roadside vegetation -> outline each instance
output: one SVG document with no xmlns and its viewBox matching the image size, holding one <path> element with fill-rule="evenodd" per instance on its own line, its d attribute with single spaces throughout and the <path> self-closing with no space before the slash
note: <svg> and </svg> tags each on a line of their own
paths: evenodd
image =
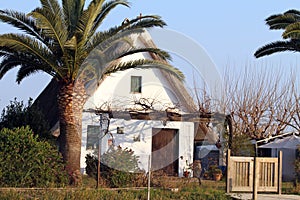
<svg viewBox="0 0 300 200">
<path fill-rule="evenodd" d="M 33 199 L 54 200 L 73 200 L 82 199 L 97 200 L 101 199 L 110 200 L 120 200 L 118 199 L 129 200 L 136 199 L 143 200 L 147 200 L 147 187 L 116 188 L 105 188 L 95 189 L 96 185 L 96 180 L 87 176 L 83 176 L 83 183 L 82 187 L 75 188 L 70 186 L 63 188 L 33 189 L 35 188 L 18 189 L 14 188 L 10 189 L 0 189 L 0 199 L 7 200 L 16 199 L 29 200 Z M 176 185 L 178 186 L 179 192 L 173 191 L 169 188 L 159 187 L 151 187 L 151 191 L 150 196 L 152 200 L 160 200 L 177 199 L 192 200 L 196 199 L 203 200 L 229 200 L 230 198 L 225 193 L 225 180 L 219 181 L 203 180 L 200 188 L 196 180 L 192 179 L 188 181 L 186 178 L 178 178 Z M 282 194 L 296 194 L 300 195 L 300 188 L 295 188 L 292 182 L 284 182 L 282 190 Z"/>
<path fill-rule="evenodd" d="M 88 184 L 80 188 L 70 188 L 70 187 L 63 189 L 53 189 L 35 190 L 31 189 L 19 190 L 11 189 L 13 190 L 1 190 L 0 195 L 0 199 L 40 199 L 49 200 L 47 199 L 66 200 L 85 199 L 94 200 L 98 199 L 113 200 L 120 200 L 118 199 L 129 200 L 135 199 L 146 200 L 147 198 L 147 187 L 135 188 L 105 188 L 95 189 L 96 184 L 95 180 L 87 177 L 83 177 L 83 182 Z M 188 182 L 183 177 L 182 180 L 178 180 L 177 186 L 180 186 L 178 192 L 172 191 L 168 188 L 164 188 L 152 187 L 151 190 L 150 196 L 152 200 L 161 199 L 181 199 L 190 200 L 194 199 L 205 200 L 227 200 L 231 199 L 225 194 L 225 186 L 224 182 L 205 181 L 201 187 L 198 186 L 198 182 L 194 181 Z"/>
</svg>

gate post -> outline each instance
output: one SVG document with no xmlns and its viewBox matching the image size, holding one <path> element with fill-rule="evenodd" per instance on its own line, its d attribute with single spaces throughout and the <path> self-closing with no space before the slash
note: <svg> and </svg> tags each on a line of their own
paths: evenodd
<svg viewBox="0 0 300 200">
<path fill-rule="evenodd" d="M 227 164 L 226 171 L 226 193 L 230 193 L 230 189 L 231 185 L 229 184 L 231 184 L 230 177 L 230 158 L 231 150 L 229 149 L 227 150 L 226 161 L 226 166 Z"/>
<path fill-rule="evenodd" d="M 278 187 L 277 185 L 278 190 L 278 194 L 281 195 L 282 185 L 282 151 L 279 151 L 278 160 Z"/>
<path fill-rule="evenodd" d="M 252 198 L 253 200 L 257 200 L 258 187 L 259 177 L 259 173 L 258 175 L 259 170 L 259 166 L 257 162 L 257 156 L 255 156 L 254 159 L 254 165 L 253 169 L 254 167 L 253 172 L 254 170 L 253 177 L 253 191 Z"/>
</svg>

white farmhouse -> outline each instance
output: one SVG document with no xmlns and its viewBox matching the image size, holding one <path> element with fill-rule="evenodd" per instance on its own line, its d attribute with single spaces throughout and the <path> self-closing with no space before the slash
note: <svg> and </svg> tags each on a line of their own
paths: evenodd
<svg viewBox="0 0 300 200">
<path fill-rule="evenodd" d="M 147 171 L 149 166 L 149 157 L 151 157 L 151 170 L 162 170 L 169 175 L 182 176 L 186 164 L 192 163 L 197 156 L 194 152 L 199 153 L 195 145 L 209 137 L 212 145 L 218 142 L 219 138 L 214 131 L 210 131 L 206 126 L 214 116 L 208 114 L 204 118 L 207 120 L 202 121 L 201 113 L 198 113 L 193 100 L 181 81 L 172 75 L 158 69 L 152 68 L 150 69 L 132 69 L 115 73 L 107 77 L 95 88 L 88 88 L 90 96 L 84 107 L 82 127 L 81 167 L 83 172 L 85 168 L 85 156 L 93 151 L 98 149 L 98 143 L 100 139 L 101 154 L 105 152 L 113 145 L 122 147 L 132 149 L 139 158 L 139 167 Z M 55 93 L 57 89 L 53 80 L 43 92 L 37 100 L 43 103 L 43 109 L 49 119 L 54 131 L 58 131 L 57 122 L 57 117 L 56 102 L 50 101 L 47 95 Z M 146 47 L 155 47 L 148 32 L 131 36 L 133 44 Z M 124 58 L 127 60 L 131 60 L 147 58 L 156 59 L 155 56 L 148 53 L 138 53 Z M 108 130 L 104 130 L 107 116 L 109 119 L 109 125 Z M 105 113 L 99 114 L 99 111 L 109 111 L 109 117 Z M 100 118 L 102 118 L 102 124 L 100 128 Z"/>
</svg>

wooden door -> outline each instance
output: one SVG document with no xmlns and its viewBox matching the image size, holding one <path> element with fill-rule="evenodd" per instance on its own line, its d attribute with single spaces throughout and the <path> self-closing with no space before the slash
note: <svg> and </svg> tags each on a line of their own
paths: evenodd
<svg viewBox="0 0 300 200">
<path fill-rule="evenodd" d="M 155 129 L 155 127 L 152 131 L 152 147 L 151 166 L 153 171 L 161 170 L 168 175 L 173 176 L 177 176 L 178 174 L 178 165 L 179 143 L 178 130 L 176 129 Z"/>
</svg>

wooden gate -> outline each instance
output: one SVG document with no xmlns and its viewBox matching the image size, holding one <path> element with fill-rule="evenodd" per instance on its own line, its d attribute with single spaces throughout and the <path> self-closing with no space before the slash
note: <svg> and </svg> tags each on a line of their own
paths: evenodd
<svg viewBox="0 0 300 200">
<path fill-rule="evenodd" d="M 159 170 L 161 170 L 168 175 L 175 176 L 179 175 L 178 174 L 178 161 L 179 147 L 178 130 L 174 129 L 155 129 L 155 127 L 152 131 L 152 146 L 151 167 L 154 171 Z"/>
<path fill-rule="evenodd" d="M 234 192 L 276 192 L 281 193 L 281 177 L 282 171 L 281 152 L 279 158 L 255 157 L 242 157 L 230 156 L 230 149 L 227 154 L 227 182 L 226 180 L 227 193 Z"/>
</svg>

